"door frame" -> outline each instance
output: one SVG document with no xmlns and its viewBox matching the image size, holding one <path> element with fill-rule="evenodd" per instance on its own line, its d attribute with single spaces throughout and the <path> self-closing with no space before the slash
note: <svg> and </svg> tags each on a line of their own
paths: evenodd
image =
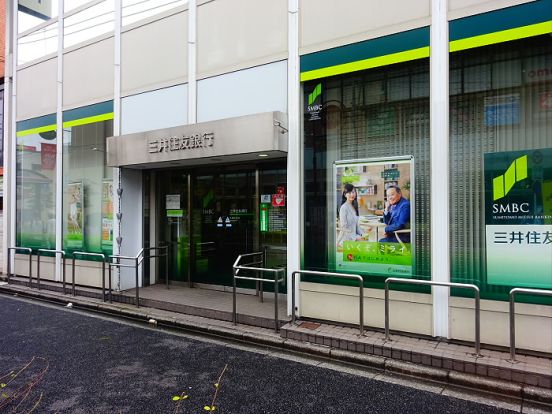
<svg viewBox="0 0 552 414">
<path fill-rule="evenodd" d="M 188 287 L 193 288 L 194 283 L 192 275 L 196 258 L 196 248 L 193 235 L 193 223 L 194 217 L 192 196 L 194 192 L 194 178 L 201 175 L 224 174 L 234 172 L 253 172 L 254 189 L 253 196 L 253 207 L 252 211 L 254 216 L 252 242 L 252 249 L 259 248 L 261 243 L 259 217 L 260 211 L 260 181 L 261 171 L 273 169 L 287 169 L 286 160 L 282 158 L 256 163 L 224 164 L 218 164 L 214 166 L 203 165 L 195 167 L 187 166 L 148 170 L 149 175 L 150 217 L 149 227 L 150 245 L 158 246 L 160 242 L 161 213 L 163 209 L 161 204 L 162 200 L 160 187 L 157 185 L 162 173 L 169 170 L 178 171 L 187 176 L 187 216 L 189 232 L 188 243 L 188 249 L 189 255 L 186 268 L 187 274 L 186 278 Z M 160 261 L 156 260 L 154 265 L 150 266 L 150 284 L 158 283 L 159 279 Z M 213 167 L 217 167 L 214 174 Z"/>
</svg>

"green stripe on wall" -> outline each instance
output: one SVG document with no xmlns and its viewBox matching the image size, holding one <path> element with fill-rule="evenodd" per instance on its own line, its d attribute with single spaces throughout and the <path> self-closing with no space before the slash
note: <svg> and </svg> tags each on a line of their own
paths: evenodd
<svg viewBox="0 0 552 414">
<path fill-rule="evenodd" d="M 16 135 L 17 137 L 21 137 L 33 134 L 38 134 L 42 132 L 52 131 L 56 130 L 57 126 L 58 125 L 54 124 L 52 125 L 48 125 L 36 128 L 29 129 L 25 130 L 17 131 Z"/>
<path fill-rule="evenodd" d="M 469 38 L 486 34 L 501 32 L 511 29 L 528 26 L 552 20 L 552 0 L 539 0 L 515 6 L 463 18 L 451 21 L 449 25 L 449 37 L 451 41 Z"/>
<path fill-rule="evenodd" d="M 428 27 L 392 35 L 301 56 L 301 81 L 306 81 L 358 71 L 428 57 L 429 53 L 429 29 Z M 539 0 L 533 2 L 455 20 L 449 23 L 450 40 L 450 51 L 452 52 L 536 36 L 552 33 L 552 0 Z"/>
<path fill-rule="evenodd" d="M 87 106 L 69 110 L 63 112 L 63 119 L 64 125 L 66 122 L 89 118 L 99 115 L 111 113 L 113 112 L 113 100 Z"/>
<path fill-rule="evenodd" d="M 50 114 L 42 116 L 26 120 L 18 121 L 16 124 L 16 131 L 22 131 L 34 129 L 51 125 L 56 124 L 56 114 Z"/>
<path fill-rule="evenodd" d="M 394 55 L 398 53 L 417 49 L 429 46 L 429 27 L 420 28 L 395 34 L 326 50 L 304 55 L 300 57 L 300 64 L 301 72 L 308 72 L 327 67 L 332 67 L 349 63 L 353 63 L 379 57 L 390 55 Z"/>
<path fill-rule="evenodd" d="M 378 67 L 429 57 L 429 46 L 406 51 L 359 61 L 319 69 L 301 73 L 300 78 L 301 81 L 306 81 L 358 71 Z"/>
<path fill-rule="evenodd" d="M 453 52 L 494 44 L 526 38 L 545 34 L 552 33 L 552 21 L 549 21 L 532 25 L 491 33 L 453 41 L 450 42 L 450 52 Z"/>
<path fill-rule="evenodd" d="M 109 120 L 114 118 L 114 114 L 115 113 L 111 112 L 105 114 L 97 115 L 89 117 L 77 119 L 69 121 L 63 122 L 63 127 L 66 128 L 82 125 Z"/>
</svg>

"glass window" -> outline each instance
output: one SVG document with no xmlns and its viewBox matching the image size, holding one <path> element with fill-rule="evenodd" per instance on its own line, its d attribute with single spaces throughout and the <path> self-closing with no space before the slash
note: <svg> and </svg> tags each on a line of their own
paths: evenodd
<svg viewBox="0 0 552 414">
<path fill-rule="evenodd" d="M 21 33 L 33 28 L 53 18 L 57 18 L 59 6 L 58 0 L 44 1 L 45 2 L 39 1 L 20 0 L 18 3 L 18 33 Z"/>
<path fill-rule="evenodd" d="M 76 251 L 82 251 L 112 254 L 113 234 L 113 201 L 112 168 L 106 167 L 106 138 L 113 135 L 113 120 L 99 122 L 64 127 L 63 144 L 63 239 L 64 249 L 69 252 Z"/>
<path fill-rule="evenodd" d="M 548 247 L 547 233 L 552 235 L 552 76 L 552 47 L 549 36 L 540 36 L 451 54 L 451 86 L 450 107 L 451 261 L 452 281 L 478 284 L 481 288 L 483 297 L 505 300 L 512 286 L 539 287 L 552 287 L 552 238 Z M 488 62 L 482 66 L 469 66 L 476 61 Z"/>
<path fill-rule="evenodd" d="M 142 20 L 160 13 L 188 3 L 188 0 L 123 0 L 122 3 L 123 10 L 122 11 L 122 22 L 123 26 Z"/>
<path fill-rule="evenodd" d="M 304 83 L 304 177 L 305 182 L 304 209 L 304 268 L 311 270 L 334 271 L 348 271 L 340 261 L 350 260 L 369 264 L 394 263 L 395 271 L 403 261 L 410 266 L 408 277 L 430 278 L 429 188 L 430 184 L 429 62 L 425 59 L 417 61 Z M 346 229 L 341 212 L 343 192 L 347 183 L 355 183 L 351 214 L 357 217 L 360 229 L 357 239 L 366 243 L 356 246 L 359 250 L 348 255 L 340 240 Z M 384 208 L 395 190 L 389 188 L 394 185 L 399 187 L 403 204 L 414 218 L 384 237 L 387 226 L 384 221 Z M 382 283 L 387 270 L 371 271 L 376 268 L 368 265 L 365 269 L 352 272 L 363 274 L 367 283 Z M 377 253 L 382 248 L 386 253 Z"/>
<path fill-rule="evenodd" d="M 25 36 L 18 39 L 18 64 L 20 65 L 56 52 L 58 47 L 58 23 L 56 22 Z"/>
<path fill-rule="evenodd" d="M 68 12 L 84 5 L 88 3 L 92 3 L 92 0 L 65 0 L 64 5 L 64 12 Z"/>
<path fill-rule="evenodd" d="M 114 31 L 114 0 L 106 0 L 77 13 L 64 19 L 64 47 L 69 47 L 106 33 Z"/>
<path fill-rule="evenodd" d="M 23 131 L 17 132 L 16 165 L 16 245 L 28 247 L 35 249 L 42 248 L 55 249 L 55 218 L 56 170 L 56 132 L 55 127 L 41 132 Z"/>
</svg>

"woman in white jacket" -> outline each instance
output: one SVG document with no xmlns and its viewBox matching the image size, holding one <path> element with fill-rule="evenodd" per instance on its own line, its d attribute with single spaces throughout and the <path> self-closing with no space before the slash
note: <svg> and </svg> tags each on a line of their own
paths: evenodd
<svg viewBox="0 0 552 414">
<path fill-rule="evenodd" d="M 339 211 L 339 231 L 337 241 L 337 246 L 342 246 L 344 241 L 349 240 L 354 241 L 362 239 L 363 234 L 359 224 L 359 218 L 358 207 L 356 202 L 357 193 L 355 187 L 349 183 L 344 186 L 342 198 L 342 204 Z"/>
</svg>

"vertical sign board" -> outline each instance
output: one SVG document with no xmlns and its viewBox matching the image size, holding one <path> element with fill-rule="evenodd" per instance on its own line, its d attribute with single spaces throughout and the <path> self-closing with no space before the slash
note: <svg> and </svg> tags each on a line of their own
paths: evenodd
<svg viewBox="0 0 552 414">
<path fill-rule="evenodd" d="M 334 162 L 335 196 L 335 262 L 336 272 L 354 272 L 373 275 L 408 277 L 413 276 L 414 260 L 414 162 L 412 156 L 394 158 L 341 161 Z"/>
<path fill-rule="evenodd" d="M 68 205 L 67 220 L 67 230 L 65 244 L 66 248 L 77 249 L 84 248 L 84 217 L 83 210 L 84 190 L 82 182 L 76 182 L 74 183 L 68 184 L 67 189 Z"/>
<path fill-rule="evenodd" d="M 486 260 L 487 268 L 487 284 L 541 288 L 552 288 L 552 149 L 537 149 L 535 150 L 489 153 L 484 155 L 485 189 Z"/>
<path fill-rule="evenodd" d="M 113 244 L 113 185 L 112 180 L 104 180 L 102 184 L 102 202 L 101 217 L 102 223 L 101 242 L 102 250 L 111 251 Z"/>
</svg>

